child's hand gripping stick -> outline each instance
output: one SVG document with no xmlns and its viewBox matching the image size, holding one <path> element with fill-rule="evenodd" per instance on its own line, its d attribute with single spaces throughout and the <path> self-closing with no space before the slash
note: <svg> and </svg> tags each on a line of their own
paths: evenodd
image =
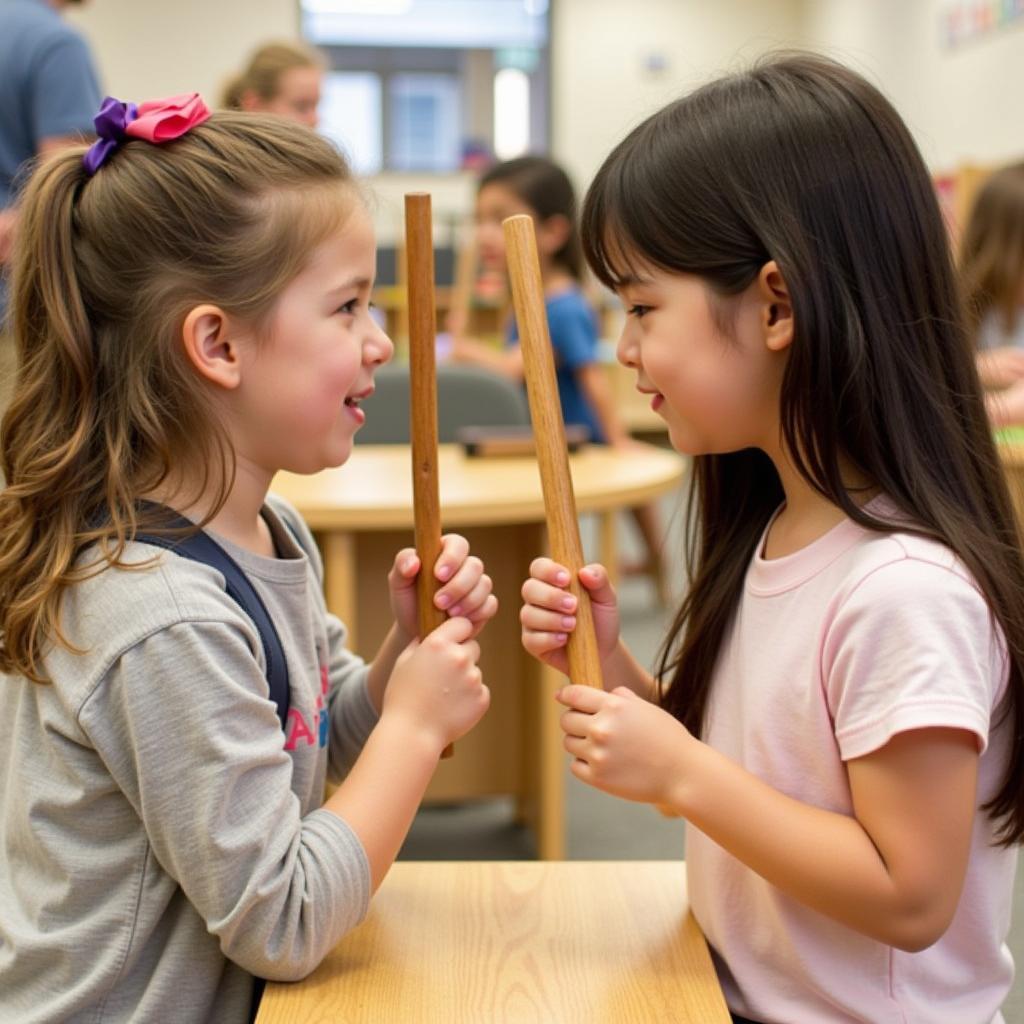
<svg viewBox="0 0 1024 1024">
<path fill-rule="evenodd" d="M 434 596 L 440 585 L 433 571 L 441 549 L 441 524 L 438 477 L 438 438 L 436 401 L 434 259 L 430 194 L 410 193 L 405 195 L 405 218 L 408 296 L 412 470 L 414 509 L 414 542 L 421 564 L 417 582 L 419 633 L 421 639 L 446 620 L 446 613 L 434 605 Z M 454 748 L 449 744 L 441 757 L 451 757 Z"/>
<path fill-rule="evenodd" d="M 569 635 L 566 650 L 571 682 L 601 687 L 602 678 L 589 596 L 579 583 L 578 572 L 584 563 L 563 421 L 556 381 L 554 362 L 546 316 L 541 274 L 532 219 L 526 215 L 516 215 L 502 221 L 511 288 L 523 359 L 527 389 L 541 479 L 552 557 L 568 569 L 571 577 L 569 589 L 577 598 L 576 627 Z"/>
</svg>

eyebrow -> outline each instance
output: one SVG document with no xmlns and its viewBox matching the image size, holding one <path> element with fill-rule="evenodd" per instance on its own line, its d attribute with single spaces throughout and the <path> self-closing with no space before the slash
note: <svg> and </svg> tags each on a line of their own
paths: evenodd
<svg viewBox="0 0 1024 1024">
<path fill-rule="evenodd" d="M 355 289 L 361 289 L 370 287 L 371 283 L 370 279 L 365 277 L 357 277 L 341 283 L 327 290 L 327 294 L 332 296 L 347 291 Z"/>
<path fill-rule="evenodd" d="M 652 279 L 638 276 L 634 274 L 629 274 L 621 276 L 616 276 L 615 283 L 616 288 L 620 288 L 632 286 L 638 286 L 649 285 L 653 283 Z"/>
</svg>

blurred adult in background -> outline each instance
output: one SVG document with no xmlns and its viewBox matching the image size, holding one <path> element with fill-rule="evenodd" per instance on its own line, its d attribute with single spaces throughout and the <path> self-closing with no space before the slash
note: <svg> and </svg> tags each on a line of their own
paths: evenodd
<svg viewBox="0 0 1024 1024">
<path fill-rule="evenodd" d="M 997 170 L 985 181 L 975 200 L 961 239 L 960 268 L 969 317 L 978 351 L 978 370 L 988 393 L 989 412 L 997 426 L 1024 423 L 1024 161 Z"/>
<path fill-rule="evenodd" d="M 93 119 L 102 102 L 96 67 L 85 39 L 60 17 L 64 8 L 79 0 L 0 0 L 0 413 L 6 407 L 15 372 L 14 344 L 3 328 L 6 311 L 6 277 L 17 230 L 16 192 L 26 176 L 33 161 L 93 133 Z"/>
<path fill-rule="evenodd" d="M 325 61 L 317 51 L 303 44 L 286 42 L 276 42 L 262 46 L 253 53 L 245 69 L 231 79 L 225 88 L 221 102 L 222 107 L 246 111 L 279 114 L 316 129 L 318 121 L 317 108 L 319 104 Z"/>
</svg>

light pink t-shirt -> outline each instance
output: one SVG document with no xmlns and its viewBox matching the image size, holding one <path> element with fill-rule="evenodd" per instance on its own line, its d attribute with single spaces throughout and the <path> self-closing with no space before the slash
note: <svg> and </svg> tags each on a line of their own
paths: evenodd
<svg viewBox="0 0 1024 1024">
<path fill-rule="evenodd" d="M 980 746 L 978 808 L 993 796 L 1006 761 L 1007 729 L 996 725 L 994 712 L 1006 681 L 1002 634 L 993 629 L 987 606 L 961 563 L 942 545 L 904 533 L 872 534 L 847 520 L 798 553 L 771 561 L 755 556 L 715 674 L 705 737 L 710 744 L 780 791 L 804 803 L 853 816 L 845 762 L 882 748 L 895 733 L 922 727 L 960 727 L 976 734 Z M 686 855 L 690 901 L 712 949 L 727 1001 L 734 1012 L 767 1024 L 986 1024 L 1003 1021 L 999 1009 L 1013 978 L 1013 963 L 1005 942 L 1009 927 L 1017 850 L 993 846 L 991 820 L 980 809 L 976 817 L 967 875 L 954 921 L 938 943 L 919 953 L 907 953 L 861 935 L 787 897 L 693 827 L 688 830 Z M 886 506 L 876 498 L 870 510 L 882 515 Z"/>
</svg>

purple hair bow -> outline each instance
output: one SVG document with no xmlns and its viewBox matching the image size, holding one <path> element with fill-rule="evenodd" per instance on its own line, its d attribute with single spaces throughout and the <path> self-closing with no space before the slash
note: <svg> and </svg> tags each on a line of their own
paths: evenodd
<svg viewBox="0 0 1024 1024">
<path fill-rule="evenodd" d="M 157 145 L 178 138 L 210 116 L 210 111 L 197 92 L 158 100 L 148 101 L 137 107 L 134 103 L 125 103 L 109 96 L 105 98 L 94 123 L 99 138 L 83 156 L 83 164 L 89 176 L 94 174 L 127 137 L 141 138 Z"/>
</svg>

